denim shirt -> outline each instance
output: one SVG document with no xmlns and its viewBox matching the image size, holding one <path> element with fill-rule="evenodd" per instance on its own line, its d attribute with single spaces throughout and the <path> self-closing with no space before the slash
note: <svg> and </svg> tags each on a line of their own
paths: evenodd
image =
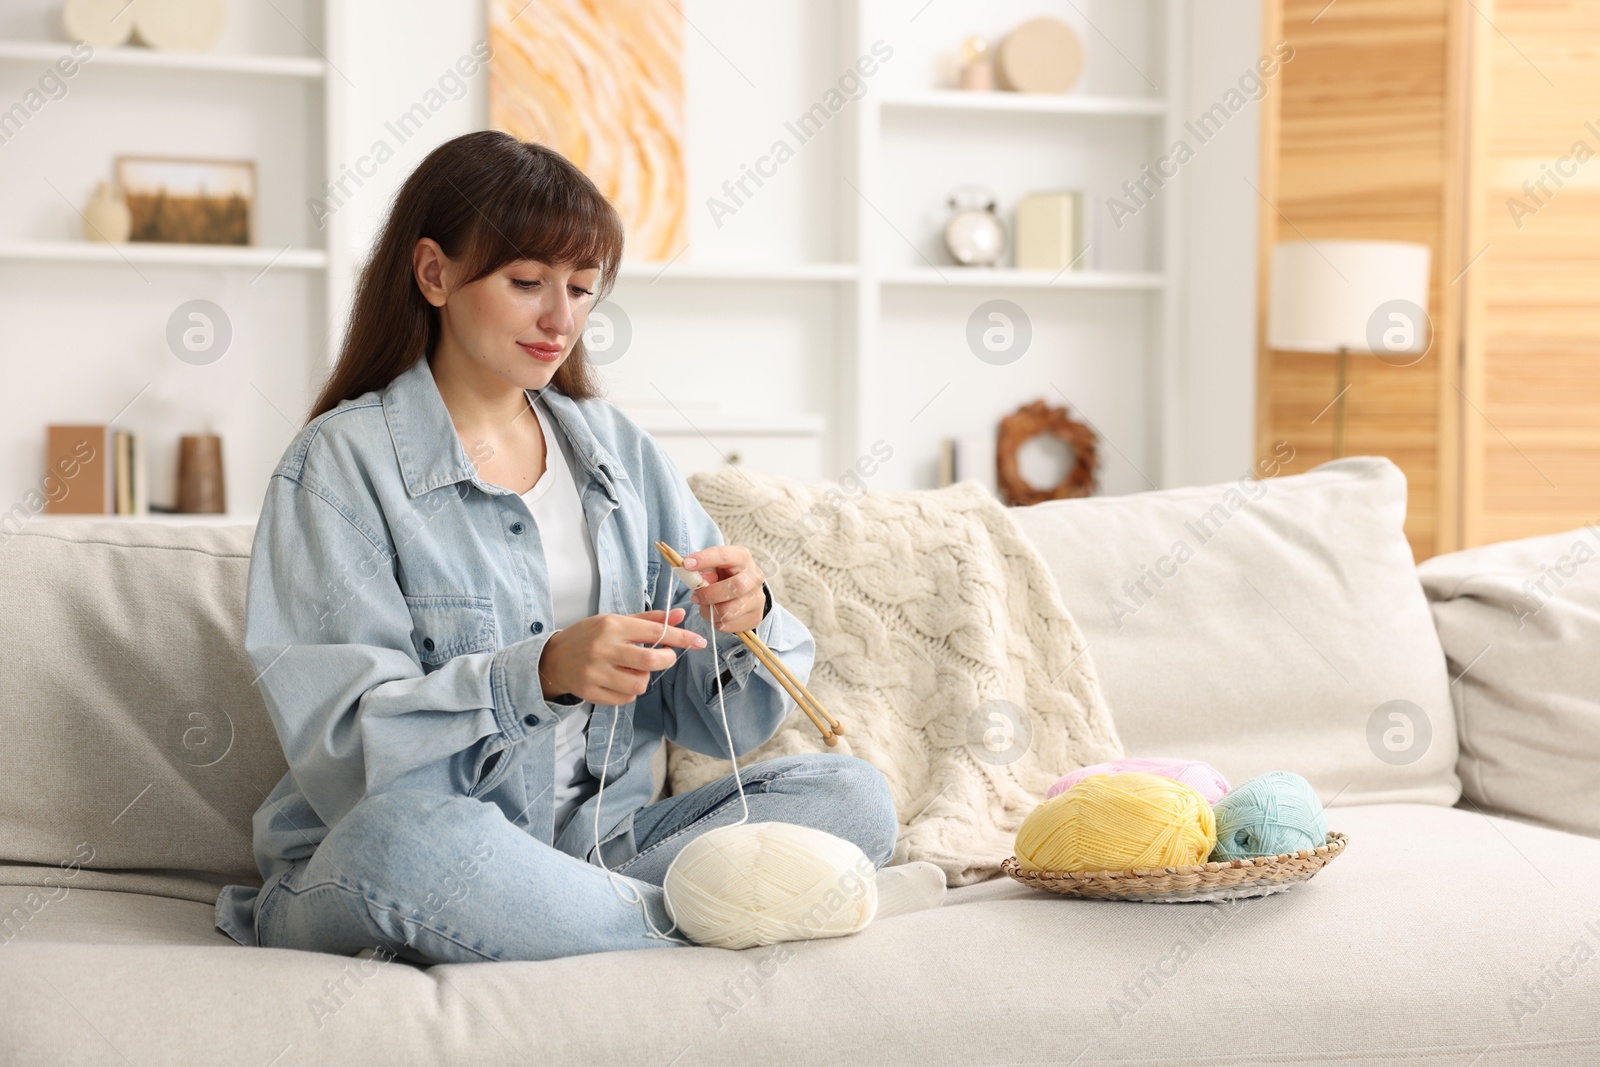
<svg viewBox="0 0 1600 1067">
<path fill-rule="evenodd" d="M 556 723 L 579 710 L 580 698 L 545 699 L 536 667 L 552 631 L 552 600 L 538 528 L 519 493 L 483 482 L 464 451 L 425 357 L 388 384 L 324 413 L 299 431 L 271 477 L 254 535 L 247 591 L 245 645 L 290 769 L 253 817 L 254 851 L 263 886 L 226 886 L 216 904 L 216 924 L 241 944 L 257 945 L 257 904 L 363 797 L 395 789 L 422 789 L 483 799 L 534 838 L 593 863 L 596 801 L 601 801 L 599 852 L 610 867 L 637 854 L 632 818 L 653 796 L 651 757 L 664 738 L 697 752 L 728 759 L 710 648 L 679 650 L 676 664 L 652 675 L 647 692 L 623 707 L 595 707 L 587 735 L 586 766 L 606 787 L 578 809 L 553 841 Z M 672 606 L 686 608 L 683 626 L 718 644 L 733 749 L 740 755 L 771 738 L 786 717 L 787 694 L 734 633 L 715 633 L 653 545 L 662 539 L 684 555 L 725 541 L 661 446 L 616 407 L 603 399 L 574 400 L 553 387 L 526 393 L 541 397 L 574 448 L 575 478 L 600 567 L 599 612 L 629 614 Z M 774 601 L 754 630 L 800 680 L 809 680 L 816 645 L 805 625 Z"/>
</svg>

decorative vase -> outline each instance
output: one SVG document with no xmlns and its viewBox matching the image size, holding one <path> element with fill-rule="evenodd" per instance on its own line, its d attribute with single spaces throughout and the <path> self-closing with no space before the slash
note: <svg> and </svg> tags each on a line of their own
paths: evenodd
<svg viewBox="0 0 1600 1067">
<path fill-rule="evenodd" d="M 959 76 L 959 85 L 962 90 L 973 91 L 989 91 L 994 89 L 993 69 L 990 58 L 990 47 L 988 41 L 982 37 L 971 36 L 961 46 L 961 64 Z"/>
<path fill-rule="evenodd" d="M 95 193 L 83 210 L 83 233 L 86 240 L 113 243 L 124 243 L 129 240 L 132 228 L 131 212 L 120 190 L 110 182 L 100 181 Z"/>
<path fill-rule="evenodd" d="M 222 514 L 226 509 L 221 438 L 212 434 L 180 436 L 179 448 L 178 494 L 177 509 L 179 513 L 202 514 Z"/>
</svg>

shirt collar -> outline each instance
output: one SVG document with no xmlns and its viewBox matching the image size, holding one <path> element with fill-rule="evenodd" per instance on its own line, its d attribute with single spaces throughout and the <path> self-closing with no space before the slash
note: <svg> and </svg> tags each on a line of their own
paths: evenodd
<svg viewBox="0 0 1600 1067">
<path fill-rule="evenodd" d="M 546 407 L 554 416 L 557 424 L 565 434 L 584 468 L 601 481 L 609 495 L 616 501 L 615 481 L 629 481 L 627 472 L 614 453 L 600 441 L 576 401 L 552 385 L 538 390 L 524 390 L 530 401 L 542 399 Z"/>
<path fill-rule="evenodd" d="M 480 480 L 459 439 L 452 420 L 435 383 L 429 360 L 421 357 L 412 366 L 394 378 L 381 394 L 385 415 L 408 494 L 414 498 L 439 487 L 469 480 L 489 493 L 497 491 Z M 540 397 L 572 445 L 575 457 L 586 472 L 599 483 L 614 502 L 618 500 L 615 481 L 628 479 L 617 458 L 598 440 L 575 401 L 554 387 L 524 390 L 530 402 Z"/>
</svg>

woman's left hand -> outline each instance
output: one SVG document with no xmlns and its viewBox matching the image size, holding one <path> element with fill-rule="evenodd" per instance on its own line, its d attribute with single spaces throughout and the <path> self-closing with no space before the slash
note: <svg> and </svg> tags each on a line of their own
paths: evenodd
<svg viewBox="0 0 1600 1067">
<path fill-rule="evenodd" d="M 715 545 L 689 554 L 684 561 L 685 567 L 700 573 L 710 584 L 692 593 L 691 600 L 699 605 L 702 617 L 710 619 L 714 609 L 714 630 L 721 632 L 753 630 L 762 619 L 766 600 L 763 590 L 764 573 L 756 564 L 748 548 L 738 545 Z"/>
</svg>

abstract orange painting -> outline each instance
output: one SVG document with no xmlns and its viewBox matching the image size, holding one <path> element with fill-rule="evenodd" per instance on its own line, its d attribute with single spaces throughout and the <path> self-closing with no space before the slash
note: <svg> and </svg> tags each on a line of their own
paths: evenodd
<svg viewBox="0 0 1600 1067">
<path fill-rule="evenodd" d="M 530 3 L 526 0 L 487 0 L 490 45 L 489 120 L 491 127 L 555 148 L 579 166 L 616 206 L 627 228 L 626 259 L 663 262 L 679 254 L 687 243 L 687 197 L 684 150 L 683 14 L 672 0 L 569 0 L 556 4 Z"/>
</svg>

